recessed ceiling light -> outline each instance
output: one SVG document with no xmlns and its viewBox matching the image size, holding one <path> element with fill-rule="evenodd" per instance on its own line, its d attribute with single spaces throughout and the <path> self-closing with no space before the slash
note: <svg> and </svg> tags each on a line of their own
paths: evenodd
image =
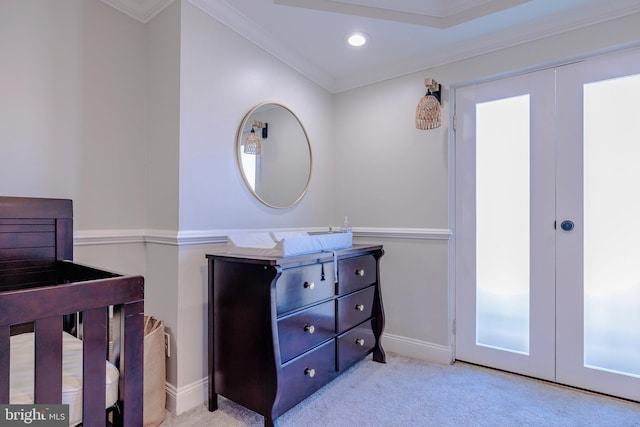
<svg viewBox="0 0 640 427">
<path fill-rule="evenodd" d="M 349 35 L 347 39 L 347 41 L 351 46 L 358 47 L 363 46 L 367 41 L 367 36 L 363 33 L 354 33 L 350 35 Z"/>
</svg>

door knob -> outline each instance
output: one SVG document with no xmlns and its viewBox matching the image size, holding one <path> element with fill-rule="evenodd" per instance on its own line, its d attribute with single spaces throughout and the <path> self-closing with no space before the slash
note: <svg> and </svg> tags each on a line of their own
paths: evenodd
<svg viewBox="0 0 640 427">
<path fill-rule="evenodd" d="M 566 231 L 570 231 L 573 230 L 574 226 L 574 224 L 573 222 L 569 220 L 566 220 L 562 222 L 561 225 L 562 230 Z"/>
</svg>

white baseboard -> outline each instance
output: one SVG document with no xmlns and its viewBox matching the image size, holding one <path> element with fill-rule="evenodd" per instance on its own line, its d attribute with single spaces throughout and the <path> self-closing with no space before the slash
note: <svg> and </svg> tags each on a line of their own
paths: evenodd
<svg viewBox="0 0 640 427">
<path fill-rule="evenodd" d="M 208 378 L 204 378 L 179 389 L 168 383 L 166 385 L 166 409 L 173 414 L 178 415 L 184 412 L 201 405 L 208 400 Z"/>
<path fill-rule="evenodd" d="M 450 364 L 452 360 L 451 351 L 448 347 L 431 343 L 391 334 L 382 334 L 382 343 L 385 351 L 400 355 L 428 361 L 436 363 Z M 167 383 L 166 388 L 167 395 L 166 408 L 172 413 L 177 415 L 203 404 L 208 401 L 208 378 L 205 377 L 193 383 L 179 389 Z"/>
<path fill-rule="evenodd" d="M 172 413 L 176 415 L 177 399 L 177 389 L 172 385 L 166 382 L 165 386 L 166 394 L 166 403 L 165 408 Z"/>
<path fill-rule="evenodd" d="M 411 357 L 436 363 L 451 364 L 453 359 L 452 352 L 449 347 L 422 341 L 411 338 L 390 334 L 383 333 L 381 338 L 383 349 L 387 352 L 391 352 L 400 355 Z"/>
</svg>

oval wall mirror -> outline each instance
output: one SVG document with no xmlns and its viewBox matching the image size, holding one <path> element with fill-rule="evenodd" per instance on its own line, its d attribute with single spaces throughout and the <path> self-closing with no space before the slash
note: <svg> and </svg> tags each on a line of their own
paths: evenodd
<svg viewBox="0 0 640 427">
<path fill-rule="evenodd" d="M 255 197 L 264 204 L 273 208 L 285 208 L 293 206 L 301 200 L 308 188 L 311 176 L 312 162 L 311 148 L 306 131 L 297 117 L 289 108 L 277 103 L 262 103 L 250 110 L 244 118 L 239 128 L 236 141 L 237 162 L 245 184 Z"/>
</svg>

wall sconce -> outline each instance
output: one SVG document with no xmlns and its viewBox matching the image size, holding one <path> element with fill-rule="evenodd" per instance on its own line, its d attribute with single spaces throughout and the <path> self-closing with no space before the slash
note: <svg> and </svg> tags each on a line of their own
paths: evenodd
<svg viewBox="0 0 640 427">
<path fill-rule="evenodd" d="M 255 120 L 253 121 L 252 122 L 252 128 L 254 127 L 261 128 L 262 130 L 262 139 L 267 139 L 268 137 L 268 123 L 263 122 Z"/>
<path fill-rule="evenodd" d="M 247 135 L 244 145 L 244 154 L 261 155 L 261 139 L 259 135 L 255 133 L 253 126 L 251 130 Z"/>
<path fill-rule="evenodd" d="M 426 78 L 424 82 L 427 89 L 425 96 L 421 98 L 416 108 L 416 128 L 422 130 L 434 129 L 441 126 L 441 85 L 431 78 Z"/>
<path fill-rule="evenodd" d="M 254 120 L 251 125 L 251 131 L 247 135 L 244 145 L 244 150 L 243 150 L 245 154 L 260 155 L 261 153 L 261 147 L 262 139 L 266 139 L 268 136 L 268 123 L 257 121 Z M 261 137 L 255 133 L 255 127 L 262 128 Z"/>
</svg>

